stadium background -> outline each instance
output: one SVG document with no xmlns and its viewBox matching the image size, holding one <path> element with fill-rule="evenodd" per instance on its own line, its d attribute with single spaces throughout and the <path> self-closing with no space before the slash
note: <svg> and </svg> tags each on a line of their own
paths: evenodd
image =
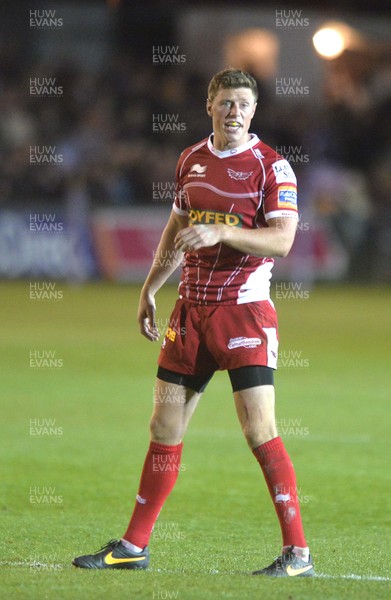
<svg viewBox="0 0 391 600">
<path fill-rule="evenodd" d="M 0 342 L 4 417 L 0 426 L 4 449 L 0 575 L 7 598 L 98 598 L 117 593 L 144 598 L 280 598 L 386 598 L 389 591 L 389 565 L 385 549 L 389 530 L 389 435 L 386 428 L 390 394 L 389 365 L 391 250 L 391 43 L 389 3 L 357 1 L 284 3 L 144 1 L 27 2 L 1 3 L 0 38 L 0 292 L 3 306 Z M 224 373 L 214 376 L 186 439 L 185 469 L 152 537 L 154 564 L 146 577 L 105 573 L 98 579 L 69 568 L 72 556 L 95 549 L 124 529 L 145 453 L 147 423 L 151 409 L 157 347 L 139 336 L 135 316 L 139 289 L 172 202 L 175 164 L 180 150 L 211 132 L 204 106 L 207 84 L 214 72 L 230 63 L 250 70 L 259 81 L 260 99 L 252 130 L 289 159 L 299 179 L 300 226 L 290 257 L 276 261 L 272 296 L 278 307 L 282 339 L 278 378 L 278 426 L 298 467 L 305 523 L 321 576 L 314 584 L 254 582 L 243 573 L 266 563 L 278 550 L 278 528 L 232 411 L 220 409 L 231 394 Z M 335 60 L 322 59 L 311 44 L 314 33 L 330 20 L 350 27 L 346 50 Z M 175 282 L 158 295 L 158 327 L 163 335 L 176 293 Z"/>
<path fill-rule="evenodd" d="M 150 260 L 151 251 L 172 203 L 175 166 L 179 151 L 210 133 L 210 122 L 204 107 L 207 83 L 214 72 L 231 62 L 252 72 L 260 84 L 260 102 L 252 127 L 268 144 L 288 157 L 299 178 L 301 227 L 291 258 L 275 267 L 280 277 L 296 279 L 299 267 L 301 280 L 335 280 L 390 281 L 390 147 L 391 43 L 387 16 L 362 3 L 356 12 L 331 7 L 324 9 L 291 3 L 281 9 L 255 4 L 178 3 L 86 2 L 51 3 L 53 25 L 44 24 L 51 14 L 44 1 L 10 3 L 2 7 L 0 59 L 1 80 L 0 149 L 1 163 L 0 276 L 7 278 L 36 277 L 82 280 L 97 276 L 123 281 L 142 280 Z M 327 61 L 321 58 L 312 45 L 313 34 L 331 19 L 352 27 L 356 36 L 339 58 Z M 45 235 L 44 229 L 54 220 L 63 225 L 58 235 Z M 30 223 L 41 220 L 41 230 Z"/>
</svg>

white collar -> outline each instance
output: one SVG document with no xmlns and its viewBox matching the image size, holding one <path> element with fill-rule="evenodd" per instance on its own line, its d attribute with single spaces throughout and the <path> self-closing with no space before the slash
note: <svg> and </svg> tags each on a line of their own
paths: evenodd
<svg viewBox="0 0 391 600">
<path fill-rule="evenodd" d="M 213 154 L 219 158 L 224 158 L 239 154 L 247 150 L 257 144 L 260 140 L 256 134 L 250 134 L 250 140 L 244 144 L 238 147 L 227 150 L 221 151 L 216 149 L 213 145 L 212 141 L 213 133 L 209 136 L 207 144 L 208 148 Z"/>
</svg>

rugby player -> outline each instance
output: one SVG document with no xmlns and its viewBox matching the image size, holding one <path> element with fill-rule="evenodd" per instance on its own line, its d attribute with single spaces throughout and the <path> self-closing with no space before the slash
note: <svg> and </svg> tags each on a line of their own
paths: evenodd
<svg viewBox="0 0 391 600">
<path fill-rule="evenodd" d="M 209 83 L 206 110 L 212 121 L 213 132 L 210 137 L 184 150 L 179 159 L 176 172 L 176 195 L 172 210 L 141 293 L 138 314 L 141 333 L 149 340 L 158 341 L 159 333 L 155 320 L 156 294 L 176 268 L 182 266 L 179 294 L 160 352 L 155 390 L 154 409 L 150 424 L 151 438 L 142 473 L 135 505 L 128 528 L 120 540 L 112 540 L 97 553 L 78 557 L 72 562 L 77 567 L 93 569 L 145 569 L 149 563 L 148 543 L 156 520 L 178 477 L 184 436 L 191 417 L 204 390 L 216 370 L 228 371 L 238 418 L 245 438 L 261 468 L 279 521 L 282 535 L 281 554 L 269 565 L 253 574 L 281 577 L 314 575 L 314 569 L 302 525 L 294 467 L 276 428 L 275 411 L 274 371 L 277 367 L 278 335 L 276 311 L 270 297 L 270 281 L 274 257 L 285 257 L 293 245 L 298 219 L 295 176 L 288 162 L 249 130 L 257 105 L 257 82 L 246 72 L 230 68 L 216 74 Z"/>
</svg>

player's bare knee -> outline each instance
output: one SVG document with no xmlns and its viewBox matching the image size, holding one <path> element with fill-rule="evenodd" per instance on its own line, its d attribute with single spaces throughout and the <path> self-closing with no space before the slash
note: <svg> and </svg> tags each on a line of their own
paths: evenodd
<svg viewBox="0 0 391 600">
<path fill-rule="evenodd" d="M 245 437 L 248 444 L 251 449 L 255 448 L 269 441 L 277 436 L 278 434 L 274 423 L 268 423 L 261 426 L 255 427 L 252 424 L 246 425 L 242 428 Z"/>
<path fill-rule="evenodd" d="M 169 433 L 172 428 L 169 425 L 166 420 L 163 419 L 157 415 L 153 415 L 150 421 L 150 433 L 152 438 L 157 441 L 161 441 L 162 438 L 166 437 L 167 433 Z"/>
<path fill-rule="evenodd" d="M 150 422 L 150 429 L 151 439 L 156 442 L 170 445 L 172 444 L 179 443 L 183 435 L 183 428 L 181 422 L 177 422 L 165 418 L 159 415 L 153 415 Z"/>
<path fill-rule="evenodd" d="M 259 437 L 255 431 L 244 428 L 243 433 L 248 444 L 250 448 L 253 448 L 255 444 L 256 444 Z"/>
</svg>

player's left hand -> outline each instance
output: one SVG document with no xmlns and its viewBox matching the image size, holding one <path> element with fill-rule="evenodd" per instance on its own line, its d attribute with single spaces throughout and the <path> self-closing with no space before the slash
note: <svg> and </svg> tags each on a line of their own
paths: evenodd
<svg viewBox="0 0 391 600">
<path fill-rule="evenodd" d="M 176 250 L 180 250 L 184 252 L 192 252 L 204 247 L 210 247 L 215 245 L 221 241 L 222 228 L 225 225 L 209 225 L 199 224 L 201 225 L 196 225 L 185 228 L 179 231 L 174 240 Z"/>
</svg>

